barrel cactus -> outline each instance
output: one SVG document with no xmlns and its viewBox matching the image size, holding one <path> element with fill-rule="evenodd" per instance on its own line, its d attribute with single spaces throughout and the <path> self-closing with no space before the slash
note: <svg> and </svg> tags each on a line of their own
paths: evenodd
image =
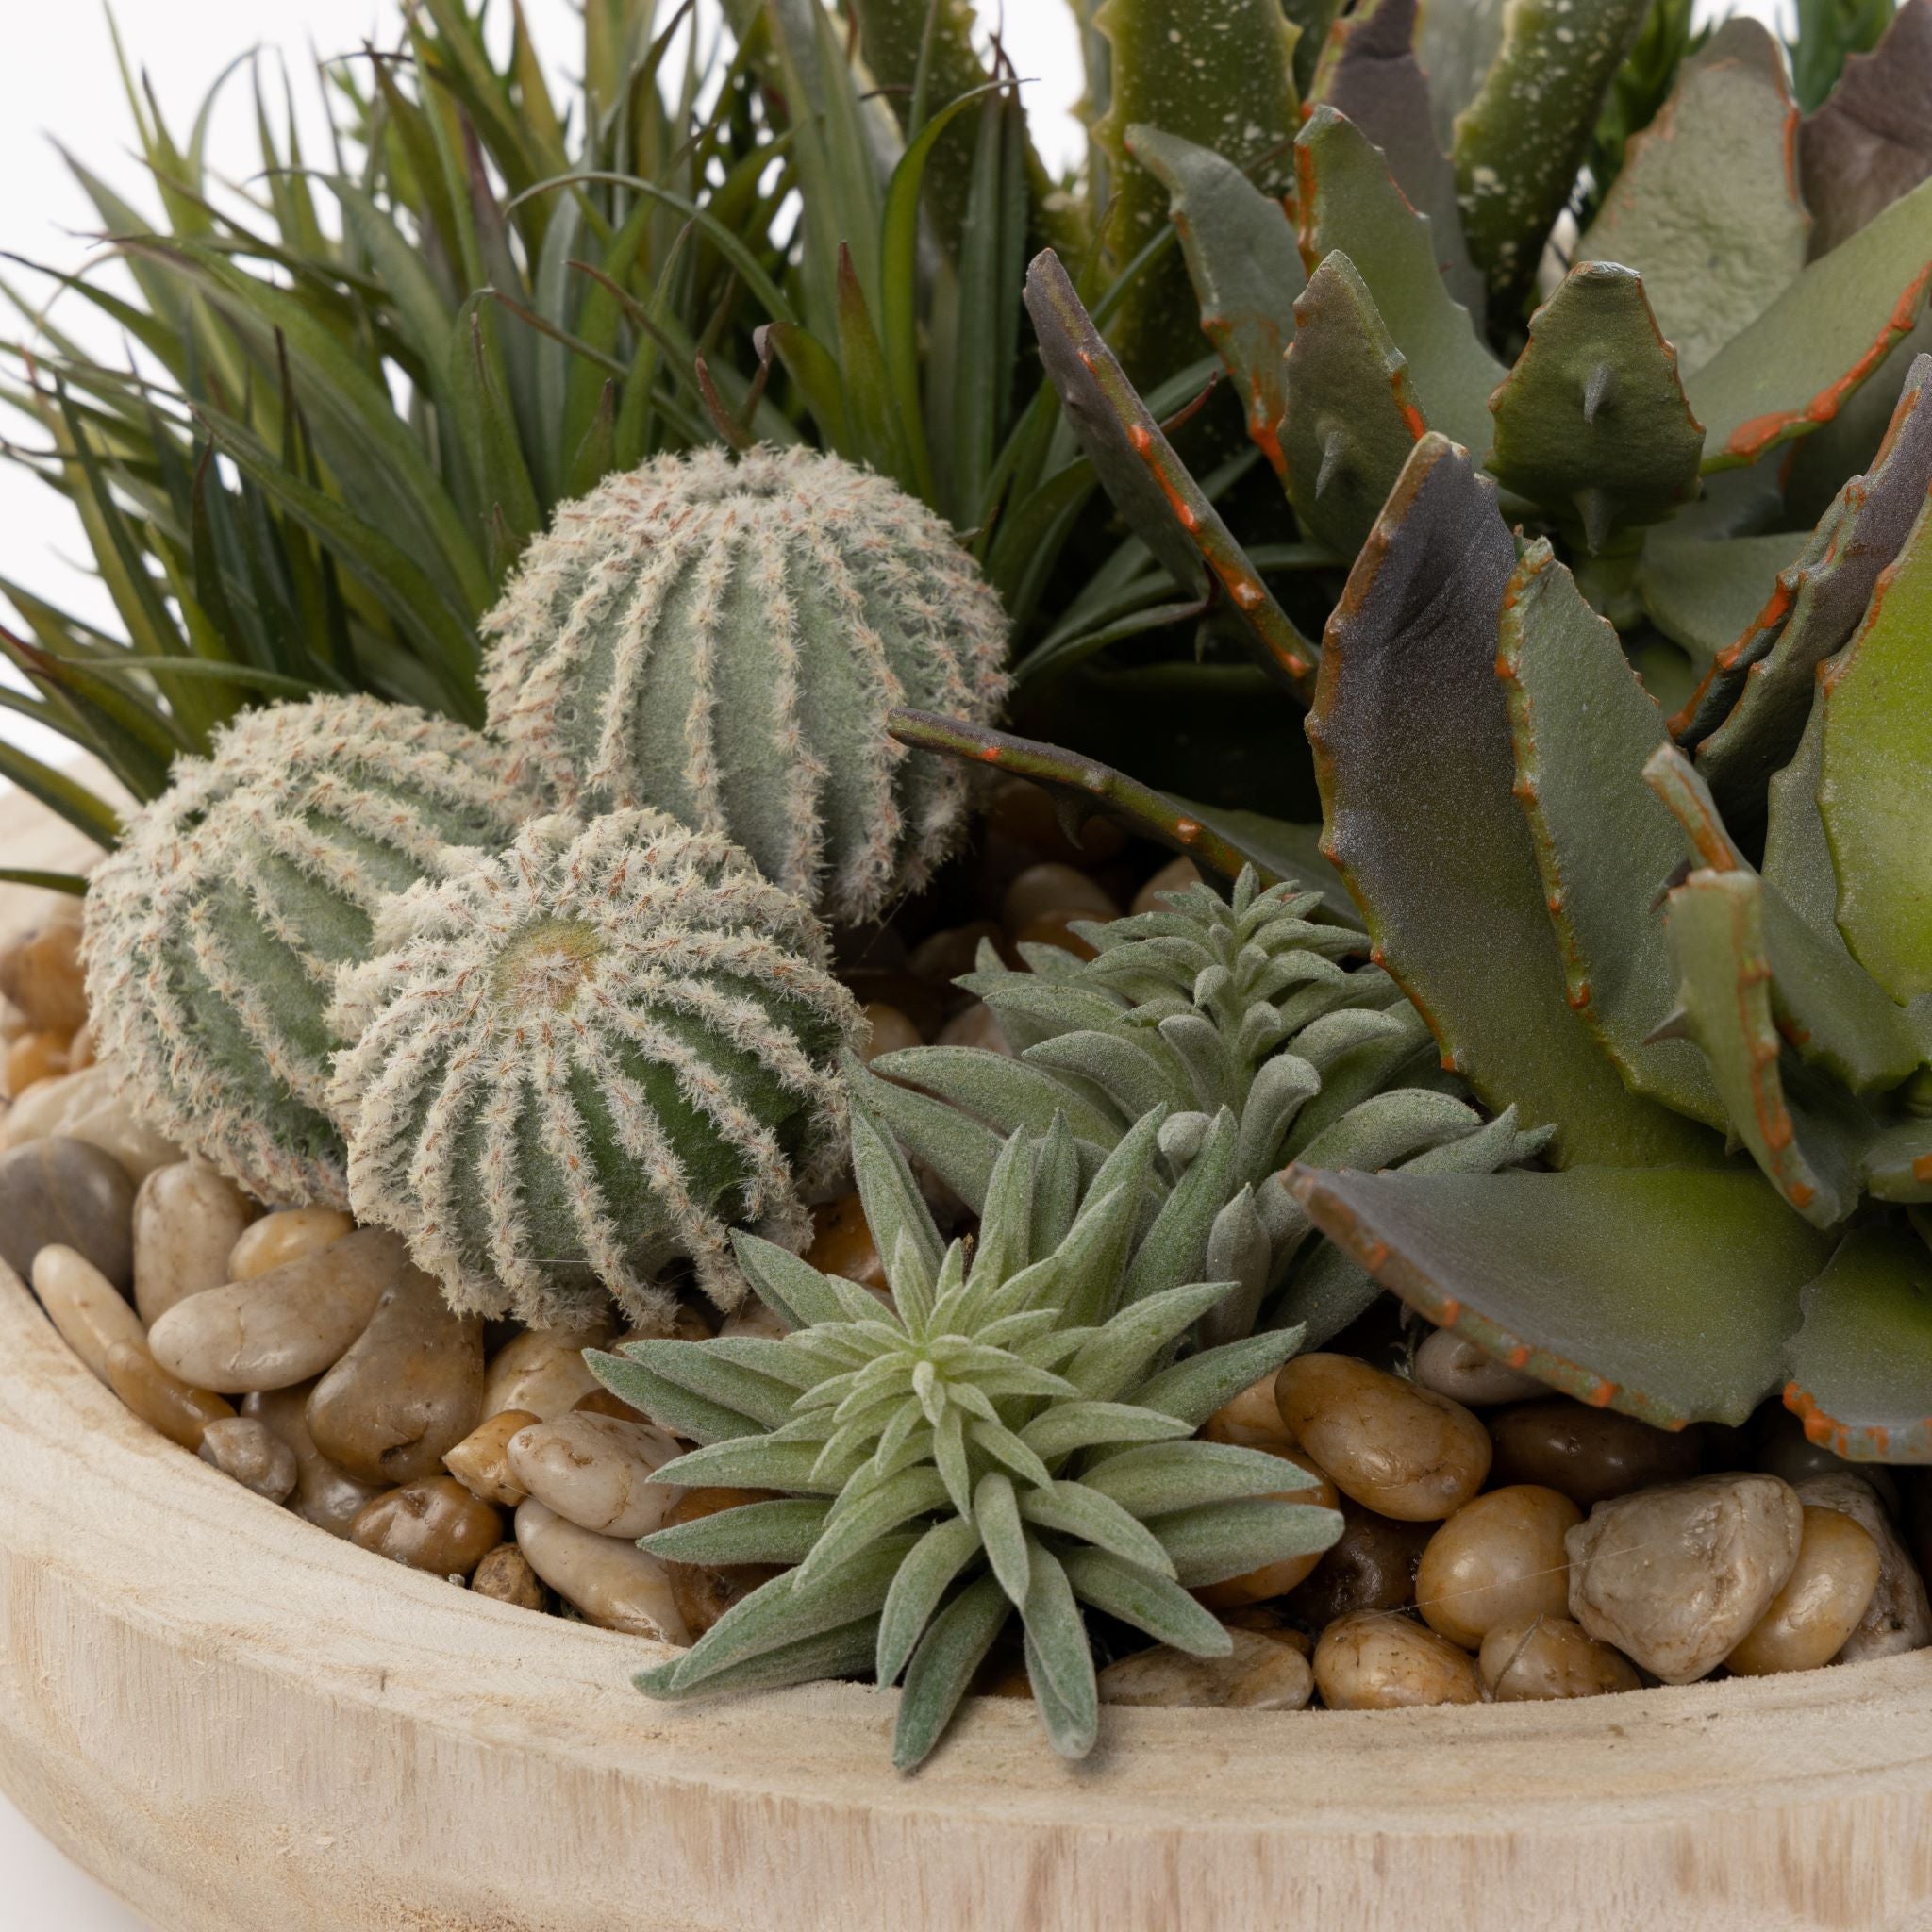
<svg viewBox="0 0 1932 1932">
<path fill-rule="evenodd" d="M 660 458 L 560 508 L 483 627 L 495 639 L 486 670 L 489 724 L 561 806 L 583 812 L 648 806 L 742 844 L 770 878 L 841 921 L 862 921 L 924 880 L 964 826 L 964 778 L 940 761 L 911 758 L 880 728 L 886 710 L 905 703 L 985 719 L 1002 699 L 1005 618 L 975 567 L 939 519 L 882 477 L 809 449 L 757 449 L 739 459 L 717 449 Z"/>
<path fill-rule="evenodd" d="M 555 1325 L 600 1309 L 607 1291 L 638 1318 L 669 1311 L 661 1278 L 674 1259 L 688 1256 L 705 1291 L 727 1307 L 742 1294 L 725 1224 L 741 1220 L 795 1243 L 809 1230 L 799 1180 L 838 1157 L 843 1098 L 833 1062 L 858 1024 L 854 1002 L 824 969 L 824 940 L 814 916 L 721 836 L 689 830 L 659 812 L 629 809 L 583 824 L 561 814 L 530 822 L 509 848 L 450 876 L 425 880 L 383 908 L 369 959 L 343 975 L 333 1019 L 354 1046 L 340 1056 L 330 1099 L 350 1130 L 350 1201 L 360 1219 L 396 1230 L 458 1308 Z"/>
<path fill-rule="evenodd" d="M 119 847 L 94 874 L 86 900 L 85 946 L 89 997 L 102 1054 L 119 1062 L 139 1109 L 176 1141 L 268 1201 L 347 1205 L 345 1148 L 326 1098 L 330 1057 L 341 1041 L 325 1018 L 338 969 L 364 955 L 381 899 L 442 868 L 449 850 L 505 842 L 535 803 L 510 781 L 508 758 L 469 729 L 405 707 L 352 695 L 246 712 L 217 739 L 209 758 L 179 760 L 168 790 L 134 816 Z"/>
</svg>

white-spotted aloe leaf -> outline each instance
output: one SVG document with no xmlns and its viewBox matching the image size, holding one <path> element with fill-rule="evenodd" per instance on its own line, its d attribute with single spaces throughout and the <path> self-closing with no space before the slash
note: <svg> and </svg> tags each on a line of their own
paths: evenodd
<svg viewBox="0 0 1932 1932">
<path fill-rule="evenodd" d="M 1849 1234 L 1827 1267 L 1803 1295 L 1803 1325 L 1792 1342 L 1785 1404 L 1802 1418 L 1807 1439 L 1843 1457 L 1905 1462 L 1932 1462 L 1932 1255 L 1914 1234 L 1897 1227 L 1868 1227 Z"/>
<path fill-rule="evenodd" d="M 1435 246 L 1427 220 L 1410 206 L 1391 177 L 1383 157 L 1360 129 L 1330 107 L 1316 107 L 1295 142 L 1301 255 L 1310 272 L 1335 249 L 1343 252 L 1363 280 L 1391 337 L 1407 360 L 1415 401 L 1430 425 L 1481 456 L 1490 442 L 1489 395 L 1504 372 L 1437 271 Z"/>
<path fill-rule="evenodd" d="M 1683 533 L 1673 523 L 1648 531 L 1636 569 L 1636 588 L 1648 620 L 1687 653 L 1699 686 L 1707 678 L 1719 653 L 1730 646 L 1757 619 L 1780 573 L 1794 562 L 1806 540 L 1804 533 L 1788 531 L 1721 537 Z"/>
<path fill-rule="evenodd" d="M 1674 91 L 1649 127 L 1631 138 L 1622 170 L 1574 255 L 1576 262 L 1617 261 L 1638 271 L 1658 326 L 1674 346 L 1687 376 L 1761 313 L 1805 265 L 1810 220 L 1797 188 L 1795 162 L 1798 112 L 1786 82 L 1783 55 L 1769 32 L 1754 19 L 1727 20 L 1707 45 L 1680 67 Z"/>
<path fill-rule="evenodd" d="M 1279 475 L 1285 471 L 1276 430 L 1283 412 L 1282 358 L 1294 335 L 1296 299 L 1307 282 L 1292 226 L 1280 201 L 1258 189 L 1239 167 L 1214 150 L 1154 127 L 1137 125 L 1126 130 L 1128 150 L 1168 190 L 1170 212 L 1200 306 L 1200 326 L 1216 347 L 1241 397 L 1249 436 Z"/>
<path fill-rule="evenodd" d="M 1515 1104 L 1525 1126 L 1556 1124 L 1553 1157 L 1560 1163 L 1651 1164 L 1716 1158 L 1717 1145 L 1707 1130 L 1628 1090 L 1568 1001 L 1562 959 L 1549 920 L 1531 835 L 1511 794 L 1515 775 L 1508 720 L 1494 668 L 1502 600 L 1516 560 L 1514 543 L 1496 508 L 1494 488 L 1447 439 L 1430 434 L 1412 454 L 1331 618 L 1309 731 L 1324 808 L 1324 846 L 1365 914 L 1376 958 L 1395 976 L 1428 1021 L 1443 1058 L 1496 1110 Z"/>
<path fill-rule="evenodd" d="M 1668 1428 L 1705 1419 L 1738 1424 L 1782 1381 L 1786 1343 L 1798 1325 L 1800 1292 L 1830 1254 L 1830 1241 L 1790 1212 L 1756 1174 L 1736 1170 L 1582 1168 L 1557 1174 L 1427 1176 L 1293 1170 L 1291 1189 L 1327 1236 L 1415 1309 L 1497 1357 L 1589 1404 L 1611 1407 Z"/>
<path fill-rule="evenodd" d="M 1639 275 L 1615 263 L 1596 262 L 1574 268 L 1530 321 L 1528 343 L 1489 403 L 1496 425 L 1488 464 L 1510 492 L 1540 505 L 1598 552 L 1620 527 L 1661 521 L 1696 492 L 1703 434 L 1685 399 L 1674 351 L 1659 333 Z"/>
</svg>

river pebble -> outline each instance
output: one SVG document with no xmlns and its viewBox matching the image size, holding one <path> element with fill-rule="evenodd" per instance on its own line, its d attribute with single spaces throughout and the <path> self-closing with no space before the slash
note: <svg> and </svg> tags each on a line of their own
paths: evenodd
<svg viewBox="0 0 1932 1932">
<path fill-rule="evenodd" d="M 1498 1484 L 1534 1484 L 1555 1489 L 1587 1510 L 1596 1504 L 1654 1485 L 1689 1478 L 1699 1471 L 1703 1438 L 1696 1427 L 1668 1432 L 1614 1410 L 1595 1408 L 1561 1396 L 1498 1409 L 1488 1418 L 1495 1450 L 1491 1477 Z"/>
<path fill-rule="evenodd" d="M 582 1358 L 585 1348 L 606 1348 L 614 1331 L 613 1324 L 604 1322 L 573 1330 L 526 1330 L 508 1341 L 487 1363 L 481 1412 L 486 1417 L 510 1409 L 522 1410 L 547 1422 L 570 1410 L 582 1396 L 602 1386 Z"/>
<path fill-rule="evenodd" d="M 486 1554 L 504 1541 L 505 1518 L 496 1508 L 477 1498 L 452 1476 L 442 1475 L 414 1480 L 376 1497 L 361 1509 L 349 1526 L 348 1540 L 371 1553 L 436 1575 L 467 1577 Z"/>
<path fill-rule="evenodd" d="M 1545 1384 L 1491 1357 L 1464 1338 L 1444 1327 L 1432 1330 L 1416 1350 L 1413 1374 L 1418 1385 L 1470 1407 L 1481 1407 L 1535 1398 L 1548 1393 Z"/>
<path fill-rule="evenodd" d="M 119 1290 L 126 1290 L 134 1276 L 132 1227 L 135 1190 L 125 1172 L 112 1157 L 88 1142 L 62 1136 L 42 1139 L 0 1157 L 0 1258 L 25 1279 L 41 1248 L 59 1244 L 79 1253 Z"/>
<path fill-rule="evenodd" d="M 546 1590 L 517 1543 L 506 1541 L 485 1554 L 473 1574 L 470 1586 L 472 1593 L 536 1612 L 545 1611 L 548 1600 Z"/>
<path fill-rule="evenodd" d="M 255 1209 L 242 1191 L 209 1164 L 192 1159 L 156 1168 L 143 1179 L 134 1199 L 132 1214 L 132 1266 L 136 1307 L 150 1327 L 181 1300 L 229 1281 L 228 1259 L 234 1245 L 254 1217 Z"/>
<path fill-rule="evenodd" d="M 1880 1575 L 1864 1615 L 1832 1661 L 1856 1662 L 1932 1645 L 1932 1603 L 1922 1576 L 1879 1500 L 1875 1488 L 1865 1477 L 1845 1474 L 1816 1475 L 1793 1485 L 1803 1506 L 1837 1509 L 1866 1529 L 1880 1552 Z"/>
<path fill-rule="evenodd" d="M 1163 1644 L 1122 1658 L 1098 1673 L 1099 1694 L 1103 1703 L 1131 1706 L 1299 1710 L 1307 1705 L 1313 1690 L 1312 1667 L 1299 1649 L 1264 1634 L 1238 1628 L 1229 1631 L 1233 1648 L 1227 1656 L 1203 1657 Z"/>
<path fill-rule="evenodd" d="M 124 1340 L 113 1342 L 107 1351 L 107 1379 L 117 1396 L 133 1412 L 152 1427 L 191 1452 L 198 1452 L 207 1427 L 215 1421 L 233 1418 L 237 1411 L 222 1395 L 186 1384 L 160 1366 L 143 1342 Z"/>
<path fill-rule="evenodd" d="M 1391 1611 L 1414 1602 L 1416 1573 L 1421 1555 L 1434 1532 L 1435 1524 L 1398 1522 L 1379 1515 L 1344 1497 L 1339 1503 L 1344 1525 L 1340 1539 L 1324 1554 L 1309 1576 L 1290 1594 L 1286 1607 L 1313 1628 L 1320 1629 L 1339 1618 L 1360 1611 Z"/>
<path fill-rule="evenodd" d="M 260 1422 L 290 1448 L 297 1462 L 297 1481 L 289 1504 L 293 1512 L 335 1537 L 345 1537 L 359 1511 L 384 1491 L 384 1486 L 362 1483 L 332 1464 L 316 1448 L 308 1433 L 305 1411 L 312 1384 L 303 1383 L 288 1389 L 250 1393 L 241 1406 L 243 1417 Z"/>
<path fill-rule="evenodd" d="M 635 1541 L 662 1526 L 666 1511 L 679 1499 L 679 1488 L 652 1481 L 653 1471 L 681 1453 L 680 1444 L 669 1433 L 647 1423 L 635 1423 L 575 1409 L 553 1421 L 530 1424 L 508 1441 L 507 1454 L 510 1475 L 530 1496 L 577 1526 L 604 1535 Z"/>
<path fill-rule="evenodd" d="M 255 1493 L 274 1503 L 283 1503 L 292 1494 L 298 1481 L 299 1466 L 294 1451 L 258 1417 L 236 1415 L 209 1422 L 203 1432 L 198 1451 L 200 1457 Z"/>
<path fill-rule="evenodd" d="M 656 1639 L 682 1646 L 690 1641 L 663 1563 L 629 1542 L 588 1531 L 556 1514 L 533 1497 L 518 1507 L 515 1523 L 517 1541 L 538 1576 L 595 1625 Z"/>
<path fill-rule="evenodd" d="M 116 1160 L 137 1186 L 155 1168 L 181 1160 L 181 1151 L 134 1115 L 124 1096 L 118 1069 L 110 1062 L 101 1062 L 83 1070 L 36 1083 L 0 1117 L 0 1154 L 51 1137 L 70 1137 L 94 1145 Z"/>
<path fill-rule="evenodd" d="M 1568 1605 L 1568 1562 L 1564 1538 L 1583 1519 L 1576 1506 L 1556 1491 L 1521 1484 L 1491 1491 L 1466 1503 L 1441 1524 L 1423 1553 L 1415 1578 L 1416 1602 L 1426 1624 L 1462 1647 L 1476 1649 L 1494 1624 L 1540 1616 L 1563 1616 Z"/>
<path fill-rule="evenodd" d="M 1560 1700 L 1637 1690 L 1641 1682 L 1636 1670 L 1617 1650 L 1591 1638 L 1582 1626 L 1564 1615 L 1538 1615 L 1496 1624 L 1484 1635 L 1478 1657 L 1478 1672 L 1492 1702 Z"/>
<path fill-rule="evenodd" d="M 1332 1622 L 1322 1633 L 1313 1655 L 1313 1681 L 1327 1707 L 1337 1710 L 1388 1709 L 1444 1704 L 1472 1704 L 1483 1701 L 1474 1660 L 1464 1650 L 1402 1614 L 1362 1612 Z"/>
<path fill-rule="evenodd" d="M 1859 1625 L 1879 1582 L 1882 1559 L 1877 1542 L 1862 1526 L 1839 1509 L 1803 1507 L 1801 1541 L 1795 1564 L 1760 1618 L 1724 1660 L 1733 1674 L 1758 1675 L 1813 1669 L 1831 1661 Z"/>
<path fill-rule="evenodd" d="M 0 992 L 22 1015 L 30 1027 L 66 1038 L 75 1032 L 89 1018 L 79 957 L 81 924 L 77 912 L 58 907 L 37 924 L 0 945 Z"/>
<path fill-rule="evenodd" d="M 63 1244 L 42 1246 L 31 1267 L 30 1282 L 50 1321 L 80 1359 L 100 1381 L 108 1382 L 108 1356 L 115 1342 L 126 1341 L 146 1352 L 146 1340 L 137 1314 L 115 1286 L 79 1252 Z"/>
<path fill-rule="evenodd" d="M 445 1453 L 442 1460 L 446 1469 L 482 1500 L 513 1509 L 527 1494 L 510 1473 L 507 1451 L 510 1439 L 541 1419 L 527 1410 L 510 1409 L 487 1417 L 468 1436 Z"/>
<path fill-rule="evenodd" d="M 237 1236 L 227 1261 L 225 1280 L 236 1282 L 252 1279 L 327 1248 L 352 1232 L 356 1224 L 347 1213 L 334 1208 L 313 1207 L 278 1209 L 251 1224 Z"/>
</svg>

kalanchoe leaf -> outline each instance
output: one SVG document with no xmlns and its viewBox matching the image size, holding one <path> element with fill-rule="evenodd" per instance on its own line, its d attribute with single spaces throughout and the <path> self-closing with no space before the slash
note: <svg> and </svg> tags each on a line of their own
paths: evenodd
<svg viewBox="0 0 1932 1932">
<path fill-rule="evenodd" d="M 1798 159 L 1805 202 L 1813 214 L 1812 254 L 1822 255 L 1833 249 L 1902 195 L 1932 175 L 1932 129 L 1923 108 L 1932 93 L 1932 0 L 1904 0 L 1875 49 L 1849 59 L 1834 92 L 1800 129 Z"/>
<path fill-rule="evenodd" d="M 1624 167 L 1575 252 L 1576 262 L 1620 262 L 1640 273 L 1650 306 L 1688 376 L 1762 311 L 1804 265 L 1810 222 L 1795 178 L 1798 113 L 1786 83 L 1782 53 L 1768 30 L 1754 19 L 1728 19 L 1707 44 L 1680 68 L 1674 92 L 1649 127 L 1630 139 Z"/>
<path fill-rule="evenodd" d="M 1703 1418 L 1740 1424 L 1779 1379 L 1784 1342 L 1797 1325 L 1799 1291 L 1824 1262 L 1832 1242 L 1789 1211 L 1755 1173 L 1682 1169 L 1617 1170 L 1591 1167 L 1556 1174 L 1438 1176 L 1295 1172 L 1291 1184 L 1322 1227 L 1413 1307 L 1499 1358 L 1581 1400 L 1619 1408 L 1667 1428 Z"/>
<path fill-rule="evenodd" d="M 1648 530 L 1636 570 L 1635 585 L 1648 620 L 1689 655 L 1694 679 L 1700 684 L 1711 671 L 1714 659 L 1754 624 L 1780 573 L 1794 563 L 1805 541 L 1804 533 L 1785 531 L 1714 538 L 1700 532 L 1685 532 L 1675 523 Z"/>
<path fill-rule="evenodd" d="M 1911 1118 L 1874 1133 L 1861 1150 L 1861 1174 L 1869 1192 L 1878 1200 L 1917 1204 L 1932 1202 L 1932 1118 Z"/>
<path fill-rule="evenodd" d="M 1190 1589 L 1201 1588 L 1294 1557 L 1327 1549 L 1340 1535 L 1343 1520 L 1338 1511 L 1267 1496 L 1214 1504 L 1155 1519 L 1149 1524 L 1174 1560 L 1179 1583 Z"/>
<path fill-rule="evenodd" d="M 1821 1275 L 1804 1291 L 1804 1324 L 1790 1346 L 1790 1378 L 1784 1391 L 1785 1405 L 1802 1418 L 1807 1439 L 1843 1457 L 1905 1462 L 1932 1462 L 1932 1258 L 1924 1243 L 1903 1228 L 1865 1227 L 1850 1233 Z"/>
<path fill-rule="evenodd" d="M 1579 533 L 1588 550 L 1600 552 L 1621 527 L 1662 520 L 1695 492 L 1704 435 L 1684 399 L 1674 350 L 1659 332 L 1637 273 L 1609 261 L 1576 265 L 1530 322 L 1528 344 L 1489 403 L 1495 418 L 1495 441 L 1488 464 L 1508 491 L 1544 507 L 1555 519 Z"/>
<path fill-rule="evenodd" d="M 1311 271 L 1333 251 L 1341 251 L 1357 271 L 1395 346 L 1407 359 L 1411 392 L 1426 423 L 1481 455 L 1491 438 L 1487 398 L 1503 372 L 1436 271 L 1435 244 L 1426 219 L 1408 205 L 1367 135 L 1330 107 L 1317 107 L 1295 141 L 1302 257 Z"/>
</svg>

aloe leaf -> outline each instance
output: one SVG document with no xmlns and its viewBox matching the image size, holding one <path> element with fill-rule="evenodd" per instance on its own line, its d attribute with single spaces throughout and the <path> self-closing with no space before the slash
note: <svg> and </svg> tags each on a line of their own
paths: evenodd
<svg viewBox="0 0 1932 1932">
<path fill-rule="evenodd" d="M 1293 1557 L 1315 1554 L 1331 1546 L 1341 1535 L 1345 1521 L 1338 1510 L 1266 1496 L 1208 1505 L 1148 1522 L 1174 1561 L 1179 1582 L 1191 1590 L 1220 1582 Z"/>
<path fill-rule="evenodd" d="M 1924 1243 L 1903 1229 L 1870 1227 L 1852 1231 L 1803 1297 L 1804 1323 L 1790 1348 L 1790 1379 L 1784 1391 L 1785 1404 L 1802 1418 L 1808 1440 L 1846 1458 L 1910 1462 L 1932 1462 L 1932 1258 Z"/>
<path fill-rule="evenodd" d="M 1441 431 L 1480 456 L 1488 450 L 1491 434 L 1488 398 L 1504 373 L 1436 269 L 1436 246 L 1426 218 L 1409 206 L 1369 138 L 1332 108 L 1317 106 L 1295 142 L 1302 258 L 1311 270 L 1333 251 L 1341 250 L 1359 275 L 1394 344 L 1407 360 L 1413 398 L 1429 426 Z"/>
<path fill-rule="evenodd" d="M 1787 87 L 1782 53 L 1767 29 L 1753 19 L 1726 20 L 1708 42 L 1680 68 L 1674 91 L 1650 126 L 1629 140 L 1624 163 L 1574 259 L 1622 263 L 1641 274 L 1650 307 L 1688 376 L 1761 313 L 1804 266 L 1810 222 L 1795 178 L 1798 112 Z"/>
<path fill-rule="evenodd" d="M 1695 678 L 1701 685 L 1719 656 L 1754 624 L 1781 573 L 1797 560 L 1806 533 L 1788 531 L 1721 537 L 1685 533 L 1674 524 L 1648 530 L 1636 568 L 1635 586 L 1648 620 L 1689 655 Z"/>
<path fill-rule="evenodd" d="M 1457 118 L 1453 147 L 1470 250 L 1496 299 L 1511 303 L 1531 286 L 1547 239 L 1570 193 L 1609 85 L 1642 25 L 1648 0 L 1511 0 L 1504 11 L 1502 43 L 1475 96 Z"/>
<path fill-rule="evenodd" d="M 1493 669 L 1503 597 L 1515 564 L 1515 546 L 1495 508 L 1493 485 L 1476 475 L 1468 456 L 1433 433 L 1418 445 L 1357 565 L 1327 633 L 1328 647 L 1308 728 L 1325 810 L 1326 847 L 1365 912 L 1375 954 L 1422 1010 L 1449 1061 L 1495 1109 L 1515 1104 L 1528 1125 L 1557 1124 L 1553 1155 L 1560 1163 L 1698 1161 L 1717 1156 L 1705 1131 L 1628 1091 L 1568 1002 L 1562 958 L 1549 920 L 1532 837 L 1511 792 L 1515 778 L 1508 718 Z"/>
<path fill-rule="evenodd" d="M 1200 305 L 1200 326 L 1213 343 L 1241 394 L 1249 437 L 1279 475 L 1285 472 L 1277 428 L 1283 414 L 1282 358 L 1295 332 L 1298 297 L 1306 280 L 1291 225 L 1280 201 L 1257 189 L 1240 167 L 1214 150 L 1155 127 L 1135 125 L 1126 130 L 1127 150 L 1168 190 L 1171 215 Z"/>
<path fill-rule="evenodd" d="M 1925 833 L 1932 817 L 1932 498 L 1926 498 L 1896 560 L 1880 575 L 1858 632 L 1820 675 L 1824 717 L 1820 806 L 1838 879 L 1838 923 L 1853 954 L 1895 999 L 1906 1001 L 1932 992 L 1932 841 Z"/>
<path fill-rule="evenodd" d="M 1247 629 L 1262 660 L 1304 698 L 1309 691 L 1318 652 L 1292 625 L 1198 484 L 1192 479 L 1090 318 L 1058 258 L 1049 251 L 1035 258 L 1026 277 L 1025 301 L 1039 338 L 1043 363 L 1086 453 L 1127 523 L 1181 586 L 1198 598 L 1224 597 L 1231 618 Z"/>
<path fill-rule="evenodd" d="M 1924 110 L 1932 93 L 1932 8 L 1920 0 L 1907 0 L 1897 10 L 1874 50 L 1849 59 L 1832 93 L 1800 128 L 1798 158 L 1804 198 L 1813 216 L 1812 253 L 1817 256 L 1829 252 L 1932 174 L 1932 128 Z"/>
<path fill-rule="evenodd" d="M 1392 177 L 1411 206 L 1428 219 L 1438 267 L 1452 293 L 1481 326 L 1488 291 L 1470 258 L 1464 236 L 1455 167 L 1436 134 L 1432 119 L 1431 81 L 1414 53 L 1419 0 L 1371 0 L 1336 23 L 1322 44 L 1310 99 L 1344 113 L 1383 153 Z"/>
<path fill-rule="evenodd" d="M 1477 1176 L 1295 1171 L 1290 1185 L 1326 1234 L 1410 1306 L 1501 1359 L 1585 1402 L 1617 1408 L 1666 1428 L 1707 1418 L 1739 1424 L 1779 1381 L 1785 1343 L 1797 1327 L 1800 1291 L 1831 1253 L 1831 1241 L 1789 1211 L 1757 1174 L 1733 1170 L 1576 1168 L 1557 1174 L 1514 1172 Z"/>
<path fill-rule="evenodd" d="M 1895 202 L 1836 249 L 1807 265 L 1762 314 L 1690 377 L 1685 388 L 1692 411 L 1706 430 L 1704 467 L 1707 473 L 1753 462 L 1768 449 L 1828 422 L 1917 323 L 1932 280 L 1932 180 Z"/>
<path fill-rule="evenodd" d="M 1491 400 L 1496 436 L 1488 464 L 1507 490 L 1542 506 L 1596 553 L 1622 527 L 1661 521 L 1696 492 L 1703 435 L 1678 381 L 1676 354 L 1660 334 L 1640 276 L 1627 267 L 1599 261 L 1575 266 L 1529 323 L 1529 342 Z"/>
<path fill-rule="evenodd" d="M 1359 550 L 1414 443 L 1427 427 L 1411 381 L 1407 360 L 1391 337 L 1366 284 L 1349 258 L 1337 250 L 1319 262 L 1295 308 L 1295 336 L 1283 368 L 1284 410 L 1278 430 L 1288 492 L 1301 525 L 1341 557 L 1351 558 Z"/>
<path fill-rule="evenodd" d="M 893 1765 L 901 1771 L 912 1771 L 929 1756 L 967 1690 L 974 1674 L 1010 1613 L 1010 1606 L 996 1578 L 985 1574 L 974 1581 L 950 1602 L 928 1625 L 908 1665 L 893 1739 Z"/>
</svg>

